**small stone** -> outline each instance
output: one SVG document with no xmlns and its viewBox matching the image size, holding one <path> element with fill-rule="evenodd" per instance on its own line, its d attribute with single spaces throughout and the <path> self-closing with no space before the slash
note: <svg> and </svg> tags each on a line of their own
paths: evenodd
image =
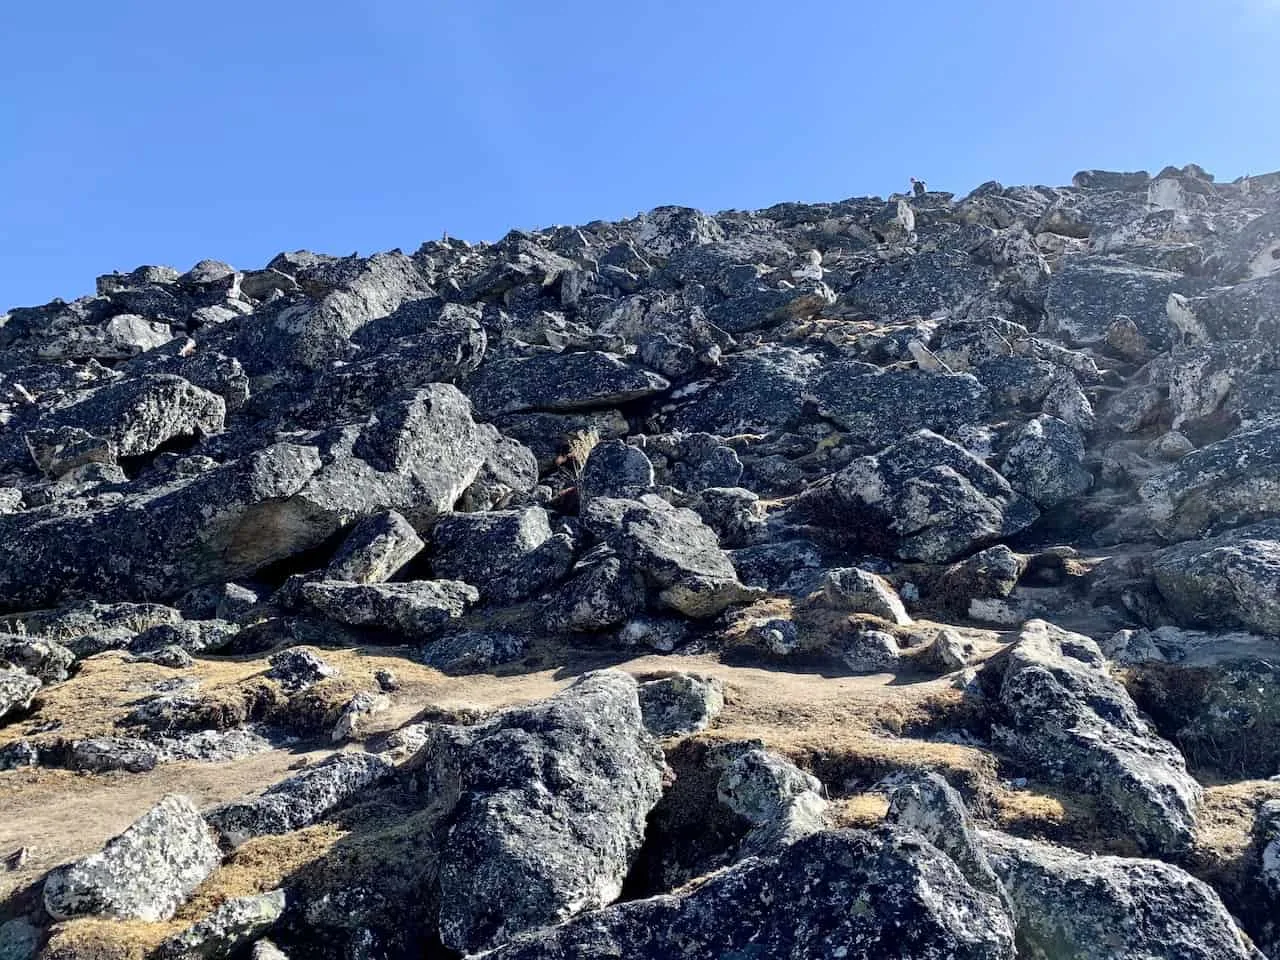
<svg viewBox="0 0 1280 960">
<path fill-rule="evenodd" d="M 877 630 L 860 630 L 847 640 L 841 653 L 841 659 L 850 670 L 856 673 L 892 672 L 898 667 L 900 656 L 899 648 L 896 640 L 891 634 Z"/>
<path fill-rule="evenodd" d="M 697 732 L 707 727 L 724 707 L 723 685 L 718 679 L 683 673 L 639 684 L 638 689 L 644 724 L 652 734 L 661 738 Z"/>
<path fill-rule="evenodd" d="M 834 609 L 848 612 L 870 614 L 900 626 L 910 625 L 912 621 L 898 595 L 885 579 L 877 575 L 855 567 L 834 569 L 828 572 L 823 582 L 822 588 L 825 601 Z"/>
</svg>

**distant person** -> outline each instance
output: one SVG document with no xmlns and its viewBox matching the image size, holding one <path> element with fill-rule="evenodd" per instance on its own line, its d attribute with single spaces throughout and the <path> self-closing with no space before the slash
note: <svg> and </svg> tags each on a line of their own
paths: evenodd
<svg viewBox="0 0 1280 960">
<path fill-rule="evenodd" d="M 925 182 L 917 179 L 911 176 L 910 181 L 912 187 L 912 191 L 915 197 L 923 197 L 927 191 L 927 187 Z"/>
</svg>

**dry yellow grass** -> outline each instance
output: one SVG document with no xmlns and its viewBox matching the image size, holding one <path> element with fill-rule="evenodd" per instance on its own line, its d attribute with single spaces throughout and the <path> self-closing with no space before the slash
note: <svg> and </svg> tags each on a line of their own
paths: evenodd
<svg viewBox="0 0 1280 960">
<path fill-rule="evenodd" d="M 139 921 L 119 921 L 96 919 L 82 919 L 56 925 L 40 960 L 142 960 L 168 937 L 184 929 L 187 924 L 180 922 L 150 923 Z"/>
</svg>

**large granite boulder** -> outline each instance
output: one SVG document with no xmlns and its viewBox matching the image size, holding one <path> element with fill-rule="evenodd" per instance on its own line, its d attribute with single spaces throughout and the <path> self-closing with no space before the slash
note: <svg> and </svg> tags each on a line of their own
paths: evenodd
<svg viewBox="0 0 1280 960">
<path fill-rule="evenodd" d="M 979 831 L 980 841 L 1011 902 L 1022 955 L 1046 959 L 1069 956 L 1081 960 L 1166 960 L 1172 956 L 1189 960 L 1263 960 L 1262 954 L 1248 942 L 1213 888 L 1177 867 L 1162 861 L 1104 856 L 1082 856 L 1078 851 L 989 831 Z"/>
<path fill-rule="evenodd" d="M 993 469 L 955 443 L 923 429 L 873 455 L 859 458 L 832 477 L 827 506 L 837 534 L 873 550 L 883 550 L 900 559 L 947 562 L 1027 528 L 1037 517 L 1039 512 Z"/>
<path fill-rule="evenodd" d="M 635 680 L 619 671 L 590 673 L 550 700 L 508 710 L 475 727 L 438 727 L 419 756 L 444 805 L 452 805 L 439 869 L 440 937 L 448 947 L 470 953 L 495 947 L 528 930 L 564 921 L 582 911 L 609 905 L 621 892 L 623 881 L 643 839 L 646 817 L 661 795 L 665 766 L 660 750 L 643 725 Z"/>
<path fill-rule="evenodd" d="M 88 915 L 127 920 L 157 921 L 170 919 L 195 888 L 219 866 L 222 854 L 192 801 L 177 793 L 164 798 L 123 833 L 108 842 L 102 851 L 51 872 L 43 887 L 43 905 L 52 918 L 63 920 Z"/>
<path fill-rule="evenodd" d="M 574 561 L 574 538 L 566 532 L 553 532 L 546 510 L 533 506 L 519 510 L 454 514 L 440 519 L 433 528 L 431 559 L 433 571 L 438 576 L 475 585 L 482 598 L 496 602 L 512 602 L 536 595 L 565 576 Z"/>
<path fill-rule="evenodd" d="M 852 443 L 877 449 L 901 439 L 924 427 L 944 435 L 953 433 L 958 427 L 982 421 L 989 409 L 988 391 L 978 379 L 967 373 L 934 373 L 918 370 L 885 371 L 867 364 L 846 362 L 825 365 L 809 385 L 820 412 L 846 431 Z"/>
<path fill-rule="evenodd" d="M 549 956 L 575 960 L 610 956 L 641 960 L 666 960 L 674 956 L 705 958 L 769 957 L 790 960 L 918 960 L 929 956 L 954 960 L 1011 960 L 1015 956 L 1012 926 L 997 898 L 974 889 L 948 857 L 914 833 L 884 829 L 873 832 L 849 831 L 820 832 L 797 842 L 775 859 L 749 859 L 679 893 L 626 903 L 588 914 L 566 924 L 531 933 L 489 955 L 495 960 L 543 960 Z"/>
<path fill-rule="evenodd" d="M 479 414 L 487 418 L 530 410 L 567 411 L 597 407 L 609 407 L 665 391 L 671 386 L 665 379 L 645 369 L 628 363 L 614 355 L 601 352 L 539 353 L 534 356 L 487 361 L 464 385 Z"/>
<path fill-rule="evenodd" d="M 1103 815 L 1144 849 L 1161 854 L 1177 853 L 1191 843 L 1201 791 L 1177 749 L 1158 735 L 1143 717 L 1124 687 L 1108 675 L 1105 660 L 1095 641 L 1039 620 L 1028 621 L 1015 644 L 983 667 L 979 683 L 989 692 L 995 712 L 993 742 L 1050 781 L 1064 784 L 1097 798 Z"/>
</svg>

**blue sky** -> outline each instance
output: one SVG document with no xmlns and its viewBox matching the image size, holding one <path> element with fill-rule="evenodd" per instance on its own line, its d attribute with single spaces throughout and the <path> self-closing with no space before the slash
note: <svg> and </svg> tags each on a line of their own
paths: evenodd
<svg viewBox="0 0 1280 960">
<path fill-rule="evenodd" d="M 663 203 L 744 210 L 786 200 L 826 200 L 905 189 L 912 174 L 939 188 L 965 192 L 983 181 L 1064 183 L 1080 167 L 1145 168 L 1196 161 L 1223 179 L 1280 168 L 1280 0 L 1111 0 L 879 3 L 746 0 L 618 3 L 557 0 L 536 4 L 503 0 L 227 0 L 196 4 L 151 0 L 0 4 L 0 309 L 91 293 L 95 275 L 150 262 L 186 268 L 205 256 L 257 268 L 282 249 L 306 248 L 339 254 L 414 247 L 444 231 L 471 240 L 495 240 L 508 229 L 621 218 Z"/>
</svg>

